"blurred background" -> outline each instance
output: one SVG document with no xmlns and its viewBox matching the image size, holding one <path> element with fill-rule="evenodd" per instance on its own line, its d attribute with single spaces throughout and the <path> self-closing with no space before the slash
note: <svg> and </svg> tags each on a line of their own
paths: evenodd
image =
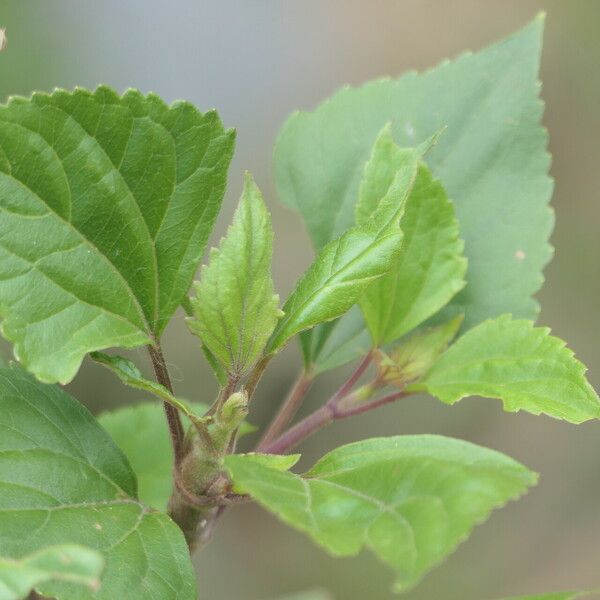
<svg viewBox="0 0 600 600">
<path fill-rule="evenodd" d="M 272 210 L 276 237 L 274 279 L 283 298 L 313 256 L 299 216 L 278 204 L 272 180 L 271 158 L 275 135 L 288 114 L 297 108 L 310 108 L 345 83 L 355 84 L 384 75 L 397 76 L 407 69 L 425 69 L 466 49 L 476 50 L 520 28 L 541 10 L 548 12 L 542 70 L 543 90 L 556 185 L 553 202 L 558 218 L 553 240 L 557 255 L 546 271 L 546 284 L 539 296 L 543 308 L 540 321 L 566 340 L 589 367 L 592 384 L 600 386 L 600 194 L 598 185 L 600 114 L 600 3 L 596 0 L 561 1 L 505 0 L 292 0 L 287 2 L 252 0 L 127 0 L 0 0 L 0 26 L 6 27 L 9 47 L 0 56 L 0 98 L 56 87 L 110 85 L 121 91 L 130 86 L 158 93 L 168 101 L 182 97 L 205 109 L 217 107 L 225 124 L 239 130 L 224 207 L 211 241 L 216 244 L 229 222 L 241 190 L 243 169 L 252 171 Z M 351 421 L 341 422 L 303 445 L 305 466 L 334 446 L 366 436 L 430 432 L 462 438 L 506 452 L 543 475 L 540 484 L 527 497 L 494 514 L 462 547 L 405 597 L 409 600 L 484 600 L 507 595 L 600 586 L 600 425 L 593 423 L 576 427 L 547 418 L 504 414 L 499 402 L 469 399 L 452 408 L 425 397 L 416 397 Z M 227 512 L 211 545 L 196 557 L 202 598 L 209 600 L 259 600 L 314 587 L 327 588 L 336 600 L 391 599 L 391 574 L 366 552 L 354 559 L 333 559 L 256 507 L 244 506 Z M 211 397 L 212 377 L 179 314 L 168 330 L 163 344 L 180 395 L 194 400 L 201 391 Z M 99 367 L 87 363 L 69 390 L 95 412 L 140 400 Z M 300 363 L 297 348 L 289 348 L 275 363 L 260 386 L 252 420 L 262 424 L 293 381 Z M 304 409 L 313 407 L 335 388 L 344 374 L 336 371 L 317 382 Z M 144 353 L 133 354 L 144 365 Z"/>
</svg>

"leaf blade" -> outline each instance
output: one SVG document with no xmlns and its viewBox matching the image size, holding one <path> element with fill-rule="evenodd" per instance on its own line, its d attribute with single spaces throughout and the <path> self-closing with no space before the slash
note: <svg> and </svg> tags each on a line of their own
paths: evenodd
<svg viewBox="0 0 600 600">
<path fill-rule="evenodd" d="M 214 114 L 202 115 L 186 102 L 167 107 L 157 96 L 131 91 L 121 97 L 107 87 L 100 87 L 93 93 L 78 88 L 72 93 L 57 89 L 52 95 L 36 93 L 30 99 L 14 98 L 0 109 L 0 145 L 5 159 L 0 168 L 0 207 L 2 217 L 0 308 L 3 335 L 15 344 L 15 353 L 24 365 L 44 381 L 66 383 L 74 376 L 86 352 L 113 346 L 132 347 L 147 343 L 160 334 L 188 288 L 222 198 L 225 176 L 233 145 L 231 132 L 225 132 Z"/>
<path fill-rule="evenodd" d="M 600 401 L 596 393 L 586 379 L 584 365 L 574 358 L 573 352 L 558 338 L 550 336 L 548 328 L 534 328 L 532 323 L 524 320 L 513 320 L 507 315 L 486 321 L 469 331 L 445 352 L 420 382 L 408 388 L 416 390 L 425 390 L 445 402 L 451 404 L 469 395 L 478 395 L 502 400 L 506 411 L 515 412 L 521 409 L 536 415 L 542 413 L 574 423 L 579 423 L 594 418 L 600 418 Z"/>
<path fill-rule="evenodd" d="M 100 584 L 99 578 L 104 567 L 104 560 L 99 553 L 80 546 L 66 545 L 49 547 L 17 560 L 0 558 L 0 600 L 20 600 L 25 598 L 32 589 L 41 583 L 52 581 L 64 581 L 80 586 L 85 586 L 94 590 L 98 588 Z"/>
<path fill-rule="evenodd" d="M 21 370 L 15 367 L 0 371 L 0 474 L 5 492 L 0 501 L 0 554 L 14 559 L 51 544 L 77 544 L 99 551 L 106 559 L 106 568 L 102 576 L 102 586 L 95 596 L 99 600 L 124 597 L 140 600 L 147 598 L 147 590 L 180 600 L 195 600 L 195 579 L 186 544 L 181 532 L 166 515 L 149 510 L 138 502 L 135 476 L 124 456 L 85 408 L 58 387 L 43 385 Z M 69 584 L 48 583 L 40 586 L 42 594 L 60 599 L 74 597 Z"/>
<path fill-rule="evenodd" d="M 225 462 L 235 484 L 249 493 L 263 506 L 293 527 L 309 534 L 314 541 L 336 555 L 353 555 L 366 545 L 397 571 L 399 590 L 415 585 L 423 574 L 453 550 L 468 534 L 474 525 L 486 518 L 492 509 L 519 495 L 535 482 L 535 476 L 521 465 L 501 454 L 460 441 L 436 436 L 399 436 L 392 438 L 377 438 L 343 446 L 326 455 L 303 477 L 274 469 L 243 455 L 225 457 Z M 432 500 L 422 502 L 428 494 Z"/>
<path fill-rule="evenodd" d="M 209 265 L 203 267 L 200 281 L 195 284 L 195 295 L 191 300 L 194 315 L 188 322 L 190 329 L 199 336 L 212 355 L 217 357 L 229 373 L 239 378 L 251 368 L 259 357 L 279 318 L 279 297 L 274 293 L 271 269 L 273 234 L 270 216 L 259 190 L 251 176 L 247 173 L 241 199 L 226 237 L 222 239 L 219 249 L 213 249 Z"/>
<path fill-rule="evenodd" d="M 538 77 L 543 20 L 539 17 L 520 32 L 477 53 L 464 55 L 421 74 L 409 73 L 395 80 L 378 80 L 357 88 L 344 88 L 313 111 L 295 113 L 282 128 L 275 151 L 275 175 L 280 199 L 300 212 L 317 249 L 351 224 L 356 195 L 373 140 L 384 123 L 391 121 L 394 138 L 408 147 L 447 126 L 427 161 L 455 203 L 469 263 L 467 287 L 455 297 L 442 319 L 464 313 L 466 329 L 490 317 L 509 312 L 519 317 L 535 318 L 539 306 L 531 297 L 542 285 L 541 271 L 552 255 L 548 240 L 554 219 L 547 205 L 553 188 L 548 173 L 547 134 L 540 124 L 543 105 L 539 99 Z M 481 236 L 481 230 L 489 231 L 492 223 L 494 235 Z M 326 163 L 320 159 L 323 155 L 331 158 Z"/>
</svg>

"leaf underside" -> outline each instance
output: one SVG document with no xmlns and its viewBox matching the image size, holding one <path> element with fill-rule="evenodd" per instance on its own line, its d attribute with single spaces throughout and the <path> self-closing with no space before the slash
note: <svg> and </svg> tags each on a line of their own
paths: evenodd
<svg viewBox="0 0 600 600">
<path fill-rule="evenodd" d="M 184 101 L 167 106 L 157 95 L 144 96 L 133 89 L 120 96 L 105 86 L 92 93 L 80 88 L 71 93 L 60 89 L 49 95 L 37 93 L 29 99 L 16 97 L 0 108 L 0 312 L 3 336 L 15 344 L 15 356 L 42 381 L 68 383 L 87 352 L 112 346 L 131 347 L 147 343 L 160 334 L 187 291 L 221 204 L 234 142 L 234 132 L 224 130 L 215 112 L 201 113 Z"/>
<path fill-rule="evenodd" d="M 62 600 L 112 600 L 119 598 L 138 600 L 172 598 L 176 600 L 196 600 L 195 577 L 185 541 L 181 532 L 166 515 L 148 509 L 137 500 L 136 480 L 127 460 L 86 409 L 58 387 L 43 385 L 17 367 L 0 370 L 0 556 L 15 559 L 54 544 L 78 544 L 100 552 L 106 563 L 99 591 L 93 595 L 66 583 L 48 583 L 39 586 L 42 594 Z"/>
<path fill-rule="evenodd" d="M 290 525 L 309 534 L 314 541 L 337 556 L 356 555 L 364 545 L 397 571 L 397 590 L 409 588 L 467 537 L 474 526 L 486 519 L 492 510 L 521 495 L 537 479 L 533 473 L 506 456 L 459 440 L 424 435 L 373 439 L 344 446 L 326 455 L 303 477 L 270 467 L 264 459 L 260 461 L 251 455 L 226 456 L 226 464 L 237 487 L 246 491 L 259 503 Z"/>
</svg>

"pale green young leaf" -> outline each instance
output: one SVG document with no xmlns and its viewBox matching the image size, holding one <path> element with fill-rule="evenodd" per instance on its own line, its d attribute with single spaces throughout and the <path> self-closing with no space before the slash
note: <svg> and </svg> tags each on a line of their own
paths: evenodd
<svg viewBox="0 0 600 600">
<path fill-rule="evenodd" d="M 417 173 L 420 154 L 418 150 L 400 148 L 393 142 L 389 123 L 382 130 L 375 141 L 370 157 L 365 166 L 364 174 L 359 191 L 356 207 L 356 224 L 360 226 L 366 225 L 380 211 L 392 211 L 397 208 L 399 202 L 405 202 L 414 186 Z"/>
<path fill-rule="evenodd" d="M 130 360 L 117 355 L 110 355 L 100 352 L 91 352 L 90 357 L 97 362 L 104 365 L 115 373 L 124 384 L 150 393 L 164 400 L 175 407 L 187 416 L 193 420 L 198 420 L 201 416 L 196 414 L 189 408 L 185 402 L 177 398 L 163 385 L 154 381 L 146 379 L 136 365 Z"/>
<path fill-rule="evenodd" d="M 3 335 L 14 344 L 16 357 L 42 381 L 67 383 L 74 376 L 86 352 L 113 346 L 132 347 L 147 343 L 160 334 L 188 290 L 221 203 L 234 142 L 234 132 L 224 130 L 215 112 L 200 113 L 189 103 L 177 102 L 168 107 L 155 95 L 144 96 L 132 89 L 121 97 L 105 86 L 92 93 L 81 89 L 70 92 L 59 90 L 50 95 L 36 93 L 30 99 L 14 98 L 0 109 L 0 308 Z"/>
<path fill-rule="evenodd" d="M 409 73 L 397 79 L 378 80 L 357 88 L 344 88 L 313 111 L 295 113 L 282 128 L 275 151 L 275 174 L 280 199 L 300 212 L 316 247 L 320 248 L 351 226 L 364 166 L 376 136 L 386 122 L 391 122 L 393 138 L 402 146 L 411 147 L 446 126 L 444 133 L 426 157 L 434 176 L 440 179 L 455 206 L 469 264 L 466 287 L 454 298 L 442 319 L 464 313 L 466 329 L 484 320 L 510 311 L 518 317 L 536 317 L 539 307 L 532 297 L 542 283 L 541 271 L 552 255 L 548 240 L 554 218 L 547 205 L 553 188 L 548 175 L 547 135 L 540 123 L 543 106 L 540 100 L 538 76 L 544 19 L 538 18 L 522 31 L 480 52 L 460 56 L 421 74 Z"/>
<path fill-rule="evenodd" d="M 353 228 L 337 239 L 329 243 L 319 254 L 312 265 L 299 281 L 296 287 L 283 306 L 284 315 L 279 322 L 267 346 L 267 352 L 274 352 L 281 348 L 293 336 L 320 323 L 335 319 L 351 308 L 357 301 L 367 287 L 375 280 L 388 272 L 399 250 L 403 235 L 399 230 L 390 232 L 381 236 L 360 228 Z"/>
<path fill-rule="evenodd" d="M 138 485 L 138 497 L 143 504 L 161 511 L 165 511 L 172 492 L 173 479 L 172 472 L 174 458 L 171 442 L 162 404 L 146 402 L 103 413 L 99 416 L 98 420 L 127 458 L 136 476 Z M 240 437 L 256 431 L 256 427 L 244 420 L 239 431 Z M 196 415 L 202 415 L 208 407 L 200 403 L 190 403 L 190 407 Z"/>
<path fill-rule="evenodd" d="M 104 560 L 100 553 L 81 546 L 71 545 L 59 545 L 45 548 L 34 553 L 18 559 L 7 559 L 0 557 L 0 600 L 21 600 L 26 598 L 32 589 L 45 582 L 64 582 L 76 586 L 85 586 L 92 592 L 98 589 L 100 585 L 100 576 L 104 567 Z"/>
<path fill-rule="evenodd" d="M 464 245 L 459 236 L 459 230 L 452 203 L 448 199 L 440 182 L 433 179 L 425 164 L 419 164 L 415 184 L 408 197 L 401 225 L 404 236 L 401 252 L 392 270 L 368 288 L 360 302 L 367 324 L 375 345 L 391 343 L 418 326 L 445 306 L 465 284 L 466 260 L 462 253 Z"/>
<path fill-rule="evenodd" d="M 467 396 L 480 396 L 502 400 L 505 410 L 512 412 L 523 410 L 536 415 L 544 414 L 574 423 L 580 423 L 593 418 L 600 418 L 600 399 L 585 377 L 586 367 L 575 358 L 573 352 L 558 338 L 549 335 L 549 328 L 534 328 L 531 322 L 524 320 L 513 320 L 508 314 L 498 318 L 485 321 L 465 334 L 443 354 L 421 381 L 407 388 L 414 391 L 426 391 L 450 405 Z"/>
<path fill-rule="evenodd" d="M 288 524 L 309 534 L 313 540 L 335 555 L 345 556 L 356 555 L 365 545 L 397 572 L 397 590 L 406 589 L 416 584 L 425 573 L 455 549 L 469 534 L 474 526 L 486 519 L 492 510 L 519 496 L 536 481 L 536 476 L 521 465 L 502 454 L 461 441 L 437 436 L 422 435 L 371 439 L 341 447 L 326 455 L 303 477 L 271 468 L 251 455 L 226 456 L 225 462 L 235 484 Z"/>
<path fill-rule="evenodd" d="M 380 350 L 376 353 L 376 359 L 379 371 L 379 377 L 387 384 L 403 388 L 409 383 L 418 380 L 429 371 L 439 357 L 447 348 L 458 332 L 463 320 L 461 315 L 443 324 L 420 330 L 410 335 L 387 353 Z"/>
<path fill-rule="evenodd" d="M 94 600 L 113 600 L 117 598 L 132 600 L 147 600 L 149 590 L 158 598 L 171 598 L 175 600 L 196 600 L 195 577 L 184 537 L 179 529 L 166 515 L 149 509 L 138 501 L 135 476 L 125 457 L 88 411 L 59 387 L 43 385 L 17 367 L 0 371 L 0 477 L 3 491 L 0 497 L 0 552 L 5 558 L 16 559 L 49 545 L 62 544 L 78 544 L 100 552 L 106 563 L 99 591 L 94 594 Z M 46 583 L 38 586 L 42 594 L 60 600 L 78 598 L 71 585 L 63 583 Z"/>
<path fill-rule="evenodd" d="M 362 225 L 350 229 L 337 239 L 329 243 L 321 250 L 313 263 L 301 278 L 283 306 L 284 315 L 278 323 L 267 345 L 267 351 L 273 353 L 282 347 L 291 337 L 316 325 L 337 319 L 355 304 L 368 286 L 391 269 L 399 253 L 403 236 L 398 224 L 403 214 L 407 190 L 399 186 L 392 189 L 384 205 L 380 206 L 373 216 Z"/>
<path fill-rule="evenodd" d="M 200 337 L 203 343 L 230 374 L 240 377 L 252 367 L 261 354 L 281 314 L 278 308 L 279 298 L 274 294 L 271 269 L 273 234 L 270 215 L 265 205 L 261 194 L 251 176 L 247 173 L 240 203 L 225 238 L 221 240 L 219 249 L 212 249 L 209 264 L 202 268 L 200 281 L 195 283 L 195 296 L 191 299 L 193 316 L 187 320 L 191 331 Z"/>
</svg>

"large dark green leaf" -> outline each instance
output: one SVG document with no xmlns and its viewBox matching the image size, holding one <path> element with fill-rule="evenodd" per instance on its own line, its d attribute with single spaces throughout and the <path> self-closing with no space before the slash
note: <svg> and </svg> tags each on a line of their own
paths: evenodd
<svg viewBox="0 0 600 600">
<path fill-rule="evenodd" d="M 224 130 L 215 112 L 201 114 L 191 105 L 181 101 L 167 107 L 156 95 L 143 96 L 133 89 L 121 97 L 103 86 L 93 93 L 79 89 L 71 93 L 60 90 L 51 95 L 35 94 L 29 99 L 15 98 L 0 109 L 0 307 L 3 335 L 15 344 L 15 353 L 25 366 L 45 382 L 67 382 L 74 376 L 86 352 L 113 346 L 130 347 L 143 344 L 160 334 L 188 289 L 220 206 L 234 141 L 234 132 Z"/>
<path fill-rule="evenodd" d="M 41 384 L 18 368 L 0 370 L 0 556 L 16 559 L 50 545 L 63 544 L 78 544 L 100 552 L 107 563 L 98 593 L 83 592 L 66 583 L 43 584 L 40 588 L 43 594 L 63 600 L 114 600 L 121 597 L 130 600 L 196 600 L 195 579 L 186 543 L 181 532 L 166 515 L 147 508 L 138 501 L 135 477 L 125 457 L 86 409 L 58 387 Z"/>
</svg>

